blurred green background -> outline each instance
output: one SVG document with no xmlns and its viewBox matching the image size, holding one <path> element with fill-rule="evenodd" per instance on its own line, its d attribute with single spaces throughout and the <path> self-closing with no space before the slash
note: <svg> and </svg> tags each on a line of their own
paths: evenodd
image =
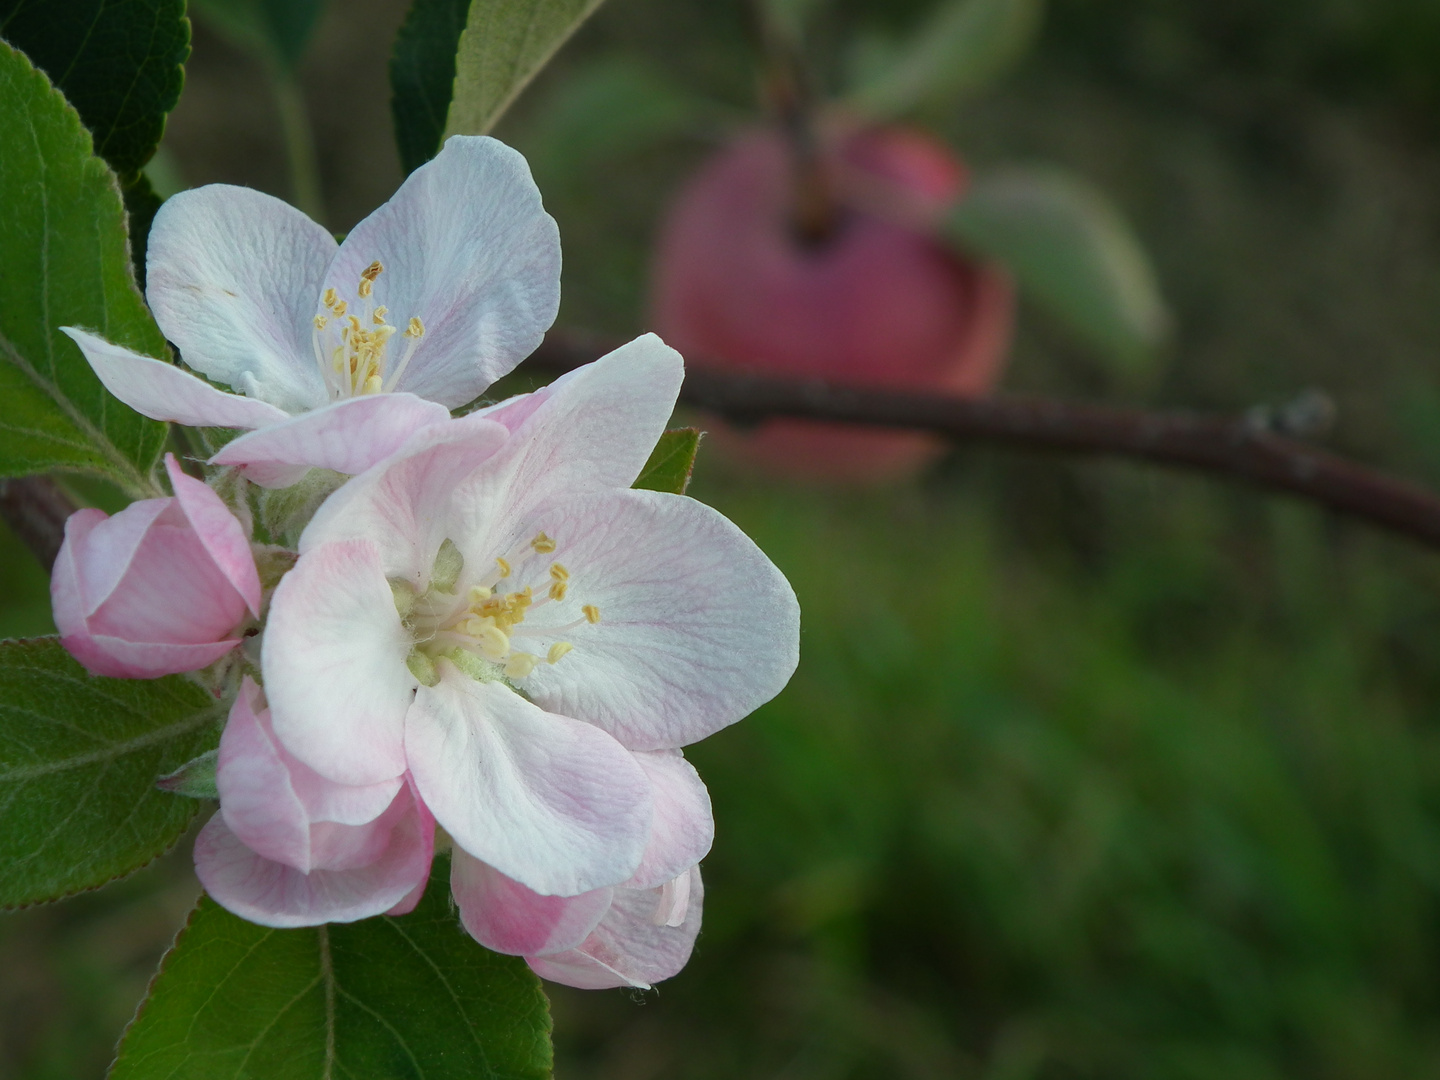
<svg viewBox="0 0 1440 1080">
<path fill-rule="evenodd" d="M 961 449 L 912 483 L 872 492 L 806 489 L 748 472 L 703 448 L 692 493 L 731 514 L 791 577 L 805 611 L 801 669 L 780 699 L 690 752 L 714 795 L 719 831 L 707 872 L 706 924 L 690 967 L 652 994 L 553 992 L 561 1080 L 907 1078 L 1248 1080 L 1440 1077 L 1440 562 L 1434 554 L 1307 507 L 1201 479 L 1122 464 Z M 1320 387 L 1339 407 L 1333 447 L 1440 487 L 1440 3 L 1416 0 L 1055 0 L 1038 49 L 992 94 L 926 120 L 973 162 L 1058 161 L 1101 185 L 1124 208 L 1152 253 L 1177 322 L 1169 363 L 1145 390 L 1112 384 L 1104 366 L 1024 307 L 1007 388 L 1240 412 Z M 753 106 L 754 70 L 740 6 L 689 0 L 610 0 L 506 119 L 499 135 L 529 151 L 565 245 L 563 324 L 626 335 L 643 329 L 647 245 L 667 195 Z M 106 891 L 0 920 L 0 1077 L 100 1077 L 114 1042 L 196 890 L 185 843 L 155 866 Z M 383 70 L 400 0 L 333 4 L 302 67 L 332 227 L 344 231 L 399 183 Z M 163 145 L 182 183 L 235 182 L 288 193 L 273 106 L 257 63 L 199 24 L 185 92 Z M 589 165 L 545 141 L 570 78 L 597 57 L 618 57 L 724 105 L 671 140 Z M 46 585 L 31 557 L 4 538 L 0 632 L 46 632 Z M 858 28 L 884 34 L 920 15 L 918 2 L 843 0 L 820 15 L 815 39 L 822 66 Z"/>
</svg>

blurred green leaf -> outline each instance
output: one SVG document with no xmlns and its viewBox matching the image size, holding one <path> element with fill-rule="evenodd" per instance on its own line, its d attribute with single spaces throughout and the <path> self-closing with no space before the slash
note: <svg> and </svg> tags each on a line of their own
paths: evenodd
<svg viewBox="0 0 1440 1080">
<path fill-rule="evenodd" d="M 288 71 L 293 71 L 304 54 L 325 6 L 325 0 L 191 0 L 192 5 L 205 21 L 237 44 L 261 53 Z"/>
<path fill-rule="evenodd" d="M 57 327 L 78 325 L 150 356 L 165 356 L 166 345 L 135 286 L 130 266 L 124 204 L 113 172 L 93 154 L 91 140 L 75 111 L 23 55 L 0 42 L 0 147 L 0 268 L 0 475 L 14 476 L 60 468 L 105 473 L 135 495 L 157 491 L 150 475 L 165 441 L 167 427 L 141 416 L 109 396 L 75 345 Z"/>
<path fill-rule="evenodd" d="M 702 432 L 695 428 L 669 429 L 661 437 L 632 487 L 684 495 L 691 477 Z"/>
<path fill-rule="evenodd" d="M 807 24 L 816 10 L 824 0 L 763 0 L 763 4 L 765 15 L 774 27 L 791 42 L 800 43 L 804 37 Z"/>
<path fill-rule="evenodd" d="M 155 779 L 215 745 L 223 715 L 214 698 L 198 685 L 177 676 L 147 681 L 90 677 L 52 637 L 0 643 L 0 906 L 16 906 L 55 899 L 98 886 L 141 867 L 172 846 L 196 814 L 196 803 L 155 789 Z"/>
<path fill-rule="evenodd" d="M 392 113 L 401 161 L 407 173 L 421 166 L 439 151 L 454 90 L 457 51 L 471 0 L 415 0 L 396 36 L 389 69 L 392 92 Z"/>
<path fill-rule="evenodd" d="M 336 1077 L 441 1080 L 548 1080 L 551 1074 L 550 1017 L 539 981 L 520 958 L 490 953 L 465 934 L 450 905 L 448 885 L 449 859 L 437 858 L 425 897 L 412 915 L 282 931 L 245 922 L 203 896 L 165 960 L 149 995 L 121 1044 L 110 1080 L 222 1080 Z"/>
<path fill-rule="evenodd" d="M 969 95 L 993 82 L 1028 50 L 1042 23 L 1043 0 L 952 0 L 939 4 L 915 34 L 892 50 L 882 64 L 875 53 L 865 67 L 865 77 L 851 95 L 851 104 L 874 117 L 896 116 L 930 101 L 950 102 Z"/>
<path fill-rule="evenodd" d="M 0 0 L 0 36 L 50 77 L 92 133 L 95 151 L 129 184 L 152 156 L 164 131 L 166 116 L 179 99 L 184 80 L 184 63 L 190 52 L 190 27 L 185 15 L 185 0 Z"/>
<path fill-rule="evenodd" d="M 587 181 L 592 169 L 607 161 L 636 152 L 662 140 L 699 128 L 711 117 L 712 109 L 704 102 L 686 93 L 645 65 L 625 57 L 608 57 L 585 65 L 569 76 L 527 119 L 521 145 L 541 186 L 548 191 L 562 184 Z"/>
<path fill-rule="evenodd" d="M 1064 323 L 1075 334 L 1125 370 L 1143 369 L 1169 331 L 1169 316 L 1146 253 L 1120 213 L 1104 195 L 1076 177 L 1057 170 L 1010 168 L 979 177 L 945 221 L 945 234 L 967 252 L 1000 261 L 1012 272 L 1022 290 Z"/>
<path fill-rule="evenodd" d="M 462 134 L 475 135 L 487 133 L 527 84 L 581 24 L 600 4 L 602 0 L 472 0 L 466 24 L 459 40 L 453 98 L 449 106 L 444 135 Z"/>
</svg>

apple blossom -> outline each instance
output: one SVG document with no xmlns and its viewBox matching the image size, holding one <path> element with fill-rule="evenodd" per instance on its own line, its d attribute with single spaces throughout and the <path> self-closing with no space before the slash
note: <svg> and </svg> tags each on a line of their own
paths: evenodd
<svg viewBox="0 0 1440 1080">
<path fill-rule="evenodd" d="M 175 496 L 137 501 L 111 517 L 93 507 L 76 511 L 66 522 L 65 537 L 52 573 L 51 589 L 55 621 L 65 648 L 93 674 L 132 678 L 150 678 L 205 668 L 242 642 L 235 632 L 242 622 L 261 613 L 261 586 L 245 530 L 219 497 L 203 483 L 184 474 L 171 454 L 164 460 Z"/>
<path fill-rule="evenodd" d="M 147 299 L 160 327 L 190 368 L 239 392 L 232 395 L 166 362 L 137 354 L 78 328 L 65 328 L 111 393 L 148 417 L 195 426 L 257 429 L 225 446 L 212 461 L 242 467 L 256 482 L 275 487 L 292 485 L 309 465 L 356 474 L 395 451 L 416 429 L 449 419 L 449 409 L 473 400 L 536 347 L 558 309 L 560 256 L 556 222 L 545 212 L 523 156 L 491 138 L 457 136 L 338 244 L 328 231 L 288 204 L 251 189 L 217 184 L 182 192 L 167 200 L 155 218 L 147 248 Z"/>
<path fill-rule="evenodd" d="M 646 755 L 668 753 L 739 719 L 783 688 L 798 659 L 798 607 L 786 580 L 743 533 L 714 510 L 686 497 L 629 489 L 670 416 L 682 376 L 679 355 L 649 334 L 536 392 L 414 434 L 400 451 L 350 481 L 327 499 L 300 538 L 300 559 L 276 589 L 263 642 L 262 666 L 274 735 L 289 753 L 327 780 L 353 787 L 389 783 L 406 776 L 461 852 L 539 896 L 570 897 L 620 886 L 607 907 L 592 901 L 596 922 L 542 945 L 578 947 L 640 902 L 628 898 L 684 876 L 708 846 L 708 825 L 695 827 L 698 796 L 685 796 L 687 769 Z"/>
</svg>

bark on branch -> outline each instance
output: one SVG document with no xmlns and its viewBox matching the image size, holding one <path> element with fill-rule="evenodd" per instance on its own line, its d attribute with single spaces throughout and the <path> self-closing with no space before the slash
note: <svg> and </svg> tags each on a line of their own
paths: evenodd
<svg viewBox="0 0 1440 1080">
<path fill-rule="evenodd" d="M 1020 395 L 973 400 L 749 374 L 691 369 L 681 390 L 681 401 L 743 423 L 774 417 L 800 418 L 933 433 L 955 442 L 988 442 L 1053 452 L 1116 455 L 1213 473 L 1310 499 L 1331 509 L 1363 519 L 1440 548 L 1440 495 L 1424 487 L 1358 464 L 1297 439 L 1280 435 L 1249 418 L 1121 408 Z M 601 355 L 607 343 L 578 335 L 552 333 L 528 364 L 551 371 L 566 371 Z"/>
</svg>

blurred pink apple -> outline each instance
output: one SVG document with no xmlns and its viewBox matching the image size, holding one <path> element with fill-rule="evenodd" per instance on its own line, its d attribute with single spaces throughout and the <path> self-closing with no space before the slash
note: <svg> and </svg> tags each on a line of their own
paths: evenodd
<svg viewBox="0 0 1440 1080">
<path fill-rule="evenodd" d="M 921 225 L 963 194 L 968 176 L 962 164 L 938 142 L 914 130 L 849 127 L 829 131 L 826 166 L 841 200 L 833 234 L 807 244 L 793 228 L 791 157 L 779 133 L 769 129 L 745 132 L 704 164 L 679 193 L 662 225 L 653 268 L 651 298 L 653 327 L 695 367 L 727 368 L 959 396 L 982 396 L 995 387 L 1003 368 L 1013 319 L 1013 289 L 999 269 L 962 259 L 925 233 Z M 721 429 L 720 435 L 754 460 L 804 476 L 854 480 L 878 480 L 915 468 L 936 452 L 939 444 L 927 436 L 866 431 L 809 421 L 770 421 L 742 439 Z"/>
</svg>

